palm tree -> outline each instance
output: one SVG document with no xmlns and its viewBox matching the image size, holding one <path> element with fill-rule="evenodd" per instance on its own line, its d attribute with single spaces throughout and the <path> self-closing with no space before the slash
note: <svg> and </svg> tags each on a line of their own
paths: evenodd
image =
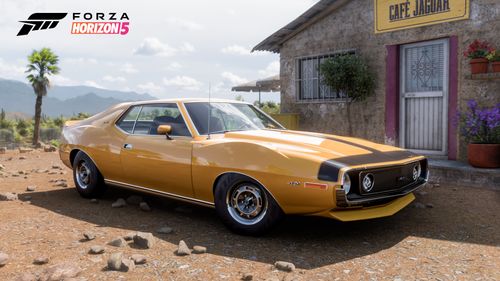
<svg viewBox="0 0 500 281">
<path fill-rule="evenodd" d="M 58 56 L 54 54 L 50 48 L 43 48 L 39 51 L 35 50 L 28 57 L 29 65 L 28 63 L 26 73 L 30 74 L 26 77 L 32 86 L 36 95 L 35 112 L 35 120 L 33 138 L 33 144 L 37 146 L 39 139 L 40 125 L 42 101 L 43 97 L 46 96 L 48 87 L 50 87 L 50 82 L 47 76 L 57 74 L 61 71 L 57 65 L 58 61 Z"/>
</svg>

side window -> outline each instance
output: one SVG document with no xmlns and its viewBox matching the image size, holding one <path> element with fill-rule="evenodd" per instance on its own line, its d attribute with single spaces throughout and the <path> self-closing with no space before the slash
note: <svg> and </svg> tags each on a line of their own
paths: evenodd
<svg viewBox="0 0 500 281">
<path fill-rule="evenodd" d="M 172 128 L 171 135 L 174 136 L 192 136 L 191 135 L 181 114 L 176 104 L 161 104 L 157 105 L 144 105 L 137 119 L 133 133 L 138 134 L 157 135 L 157 130 L 160 125 L 170 125 Z"/>
<path fill-rule="evenodd" d="M 132 133 L 133 131 L 134 125 L 140 112 L 141 106 L 136 106 L 132 108 L 118 121 L 117 126 L 121 128 L 123 130 L 128 133 Z"/>
</svg>

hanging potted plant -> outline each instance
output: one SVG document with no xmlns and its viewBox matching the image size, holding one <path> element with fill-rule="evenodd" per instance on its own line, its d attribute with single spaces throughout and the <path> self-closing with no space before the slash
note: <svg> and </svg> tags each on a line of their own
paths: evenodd
<svg viewBox="0 0 500 281">
<path fill-rule="evenodd" d="M 487 58 L 492 64 L 492 68 L 493 72 L 500 72 L 500 52 L 499 52 L 495 50 L 494 51 L 490 53 L 487 57 Z"/>
<path fill-rule="evenodd" d="M 481 41 L 476 39 L 469 45 L 467 50 L 464 52 L 464 56 L 470 59 L 471 72 L 472 74 L 485 73 L 488 71 L 488 59 L 486 58 L 490 53 L 494 51 L 489 45 L 486 41 Z"/>
<path fill-rule="evenodd" d="M 459 113 L 459 117 L 461 128 L 461 133 L 469 143 L 467 149 L 467 155 L 469 164 L 475 167 L 482 168 L 500 168 L 500 103 L 493 107 L 479 107 L 475 100 L 469 100 L 467 103 L 467 111 Z"/>
</svg>

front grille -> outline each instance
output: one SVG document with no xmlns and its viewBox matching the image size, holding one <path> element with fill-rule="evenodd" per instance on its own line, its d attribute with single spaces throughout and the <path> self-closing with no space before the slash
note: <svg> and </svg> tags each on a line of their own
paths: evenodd
<svg viewBox="0 0 500 281">
<path fill-rule="evenodd" d="M 349 171 L 349 175 L 352 181 L 352 186 L 350 194 L 355 197 L 365 197 L 377 194 L 393 193 L 415 183 L 421 179 L 426 177 L 427 169 L 427 161 L 423 160 L 403 165 L 379 168 Z M 366 191 L 362 188 L 363 178 L 370 173 L 374 181 L 372 189 L 368 191 Z M 413 169 L 419 162 L 421 166 L 421 173 L 416 181 L 413 178 Z"/>
</svg>

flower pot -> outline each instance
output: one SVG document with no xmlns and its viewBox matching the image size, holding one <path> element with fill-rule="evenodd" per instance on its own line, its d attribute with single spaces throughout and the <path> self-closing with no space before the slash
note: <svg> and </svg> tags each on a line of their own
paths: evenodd
<svg viewBox="0 0 500 281">
<path fill-rule="evenodd" d="M 483 73 L 487 73 L 488 69 L 488 60 L 485 58 L 475 58 L 470 60 L 471 73 L 474 74 Z"/>
<path fill-rule="evenodd" d="M 475 167 L 480 168 L 500 168 L 500 144 L 468 144 L 468 148 L 467 155 L 469 164 Z"/>
<path fill-rule="evenodd" d="M 500 72 L 500 61 L 496 61 L 492 62 L 492 68 L 493 72 Z"/>
</svg>

